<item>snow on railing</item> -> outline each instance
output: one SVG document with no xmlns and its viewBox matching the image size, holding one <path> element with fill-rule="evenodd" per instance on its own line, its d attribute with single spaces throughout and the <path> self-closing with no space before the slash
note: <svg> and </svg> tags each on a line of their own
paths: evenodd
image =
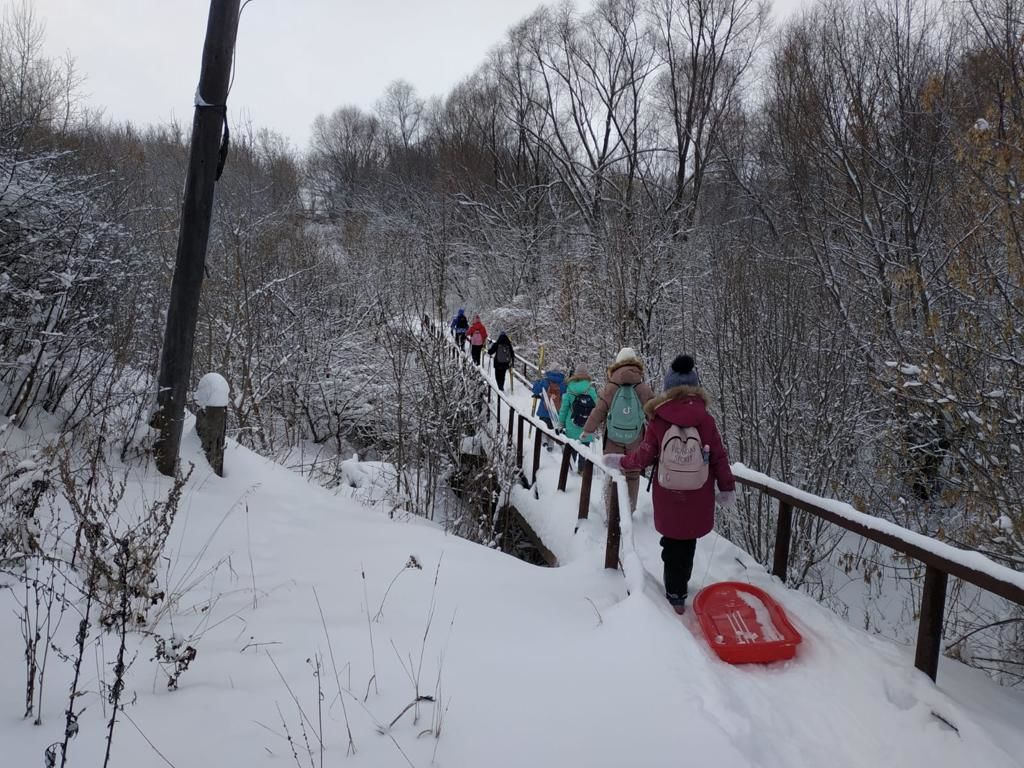
<svg viewBox="0 0 1024 768">
<path fill-rule="evenodd" d="M 815 495 L 751 469 L 740 463 L 734 463 L 731 468 L 737 481 L 765 492 L 776 498 L 787 500 L 791 506 L 828 519 L 839 526 L 858 533 L 867 530 L 861 534 L 876 541 L 883 537 L 889 540 L 883 543 L 925 563 L 933 562 L 948 573 L 1012 601 L 1024 604 L 1024 573 L 995 562 L 980 552 L 965 550 L 905 528 L 884 519 L 862 512 L 845 502 Z"/>
<path fill-rule="evenodd" d="M 778 500 L 776 538 L 772 573 L 785 583 L 787 577 L 793 510 L 801 510 L 924 563 L 926 567 L 919 616 L 914 665 L 935 680 L 942 650 L 941 641 L 944 619 L 948 576 L 953 576 L 1020 605 L 1024 605 L 1024 574 L 995 562 L 981 553 L 963 550 L 855 509 L 849 504 L 811 494 L 736 463 L 732 468 L 737 481 Z"/>
</svg>

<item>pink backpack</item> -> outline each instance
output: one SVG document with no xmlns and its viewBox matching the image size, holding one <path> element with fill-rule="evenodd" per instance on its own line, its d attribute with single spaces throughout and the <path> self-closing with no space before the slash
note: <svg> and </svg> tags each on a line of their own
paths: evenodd
<svg viewBox="0 0 1024 768">
<path fill-rule="evenodd" d="M 482 334 L 479 330 L 475 330 L 472 335 L 471 340 L 472 345 L 479 346 L 483 344 L 483 338 Z"/>
<path fill-rule="evenodd" d="M 661 443 L 657 477 L 659 485 L 666 489 L 676 491 L 695 490 L 704 486 L 709 476 L 709 471 L 707 447 L 702 446 L 698 430 L 694 427 L 683 427 L 673 424 L 666 431 Z"/>
</svg>

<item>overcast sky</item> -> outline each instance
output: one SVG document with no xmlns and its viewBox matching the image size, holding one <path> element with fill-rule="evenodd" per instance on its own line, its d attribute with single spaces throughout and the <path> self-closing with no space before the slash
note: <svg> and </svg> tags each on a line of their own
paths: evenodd
<svg viewBox="0 0 1024 768">
<path fill-rule="evenodd" d="M 235 119 L 245 111 L 256 124 L 281 132 L 300 148 L 305 148 L 313 117 L 346 103 L 371 108 L 387 84 L 400 77 L 412 82 L 422 97 L 441 94 L 475 69 L 508 28 L 540 5 L 539 0 L 253 0 L 243 11 L 238 35 L 235 84 L 228 105 Z M 84 90 L 91 105 L 104 107 L 107 117 L 139 123 L 161 122 L 172 117 L 189 122 L 210 0 L 30 0 L 46 27 L 46 45 L 51 56 L 70 52 L 86 80 Z M 812 0 L 775 0 L 778 15 Z M 576 0 L 580 7 L 590 6 L 589 0 Z"/>
</svg>

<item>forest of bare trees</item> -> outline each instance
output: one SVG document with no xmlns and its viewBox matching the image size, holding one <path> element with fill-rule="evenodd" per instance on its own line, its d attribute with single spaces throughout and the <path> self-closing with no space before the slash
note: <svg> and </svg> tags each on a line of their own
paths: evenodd
<svg viewBox="0 0 1024 768">
<path fill-rule="evenodd" d="M 308 149 L 252 125 L 233 125 L 229 163 L 218 186 L 193 376 L 215 369 L 231 382 L 230 435 L 329 484 L 340 481 L 338 462 L 357 451 L 396 466 L 394 508 L 433 517 L 445 502 L 436 487 L 457 460 L 458 438 L 473 424 L 472 392 L 430 344 L 404 331 L 403 316 L 447 318 L 460 304 L 480 310 L 529 357 L 544 343 L 551 363 L 601 370 L 620 345 L 635 346 L 657 379 L 678 352 L 694 353 L 735 462 L 1024 569 L 1024 250 L 1020 184 L 1024 182 L 1024 0 L 824 0 L 780 25 L 762 0 L 602 0 L 582 10 L 570 4 L 543 7 L 512 28 L 474 72 L 443 96 L 424 98 L 405 80 L 390 84 L 373 110 L 345 104 L 316 118 Z M 74 64 L 44 57 L 40 26 L 29 15 L 9 13 L 0 30 L 0 408 L 17 427 L 39 421 L 72 440 L 102 439 L 125 460 L 147 461 L 148 427 L 187 150 L 182 126 L 116 126 L 83 106 Z M 919 575 L 883 553 L 855 548 L 822 522 L 798 522 L 792 560 L 801 586 L 829 601 L 847 579 L 875 586 Z M 1024 679 L 1024 615 L 958 591 L 945 636 L 950 652 L 1011 682 Z M 759 560 L 770 562 L 774 511 L 752 495 L 719 528 Z M 850 620 L 875 627 L 870 610 L 858 607 Z"/>
</svg>

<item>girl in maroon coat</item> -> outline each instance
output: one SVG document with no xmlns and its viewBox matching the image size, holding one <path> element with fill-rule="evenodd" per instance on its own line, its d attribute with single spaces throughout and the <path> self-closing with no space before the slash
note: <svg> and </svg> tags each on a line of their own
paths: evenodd
<svg viewBox="0 0 1024 768">
<path fill-rule="evenodd" d="M 701 443 L 709 449 L 709 469 L 707 481 L 699 489 L 683 491 L 666 489 L 659 484 L 656 472 L 653 485 L 654 524 L 657 531 L 662 534 L 661 542 L 666 596 L 678 614 L 684 613 L 689 581 L 691 576 L 697 539 L 710 532 L 714 527 L 715 484 L 718 488 L 717 502 L 730 510 L 735 506 L 735 483 L 715 421 L 706 408 L 707 395 L 702 387 L 692 356 L 682 355 L 674 360 L 664 380 L 664 392 L 647 403 L 645 409 L 650 420 L 642 444 L 625 456 L 609 455 L 605 457 L 605 464 L 627 471 L 640 471 L 656 462 L 665 432 L 674 424 L 680 427 L 695 427 L 700 436 Z"/>
</svg>

